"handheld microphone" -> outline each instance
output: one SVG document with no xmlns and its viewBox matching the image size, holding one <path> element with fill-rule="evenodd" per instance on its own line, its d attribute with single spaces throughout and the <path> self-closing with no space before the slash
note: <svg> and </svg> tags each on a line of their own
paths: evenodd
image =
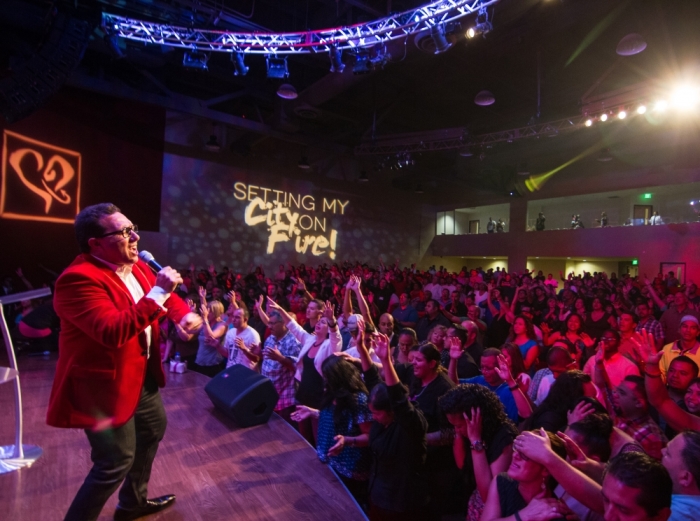
<svg viewBox="0 0 700 521">
<path fill-rule="evenodd" d="M 155 259 L 153 255 L 149 251 L 141 250 L 138 255 L 141 260 L 147 263 L 150 268 L 156 273 L 162 270 L 163 268 Z"/>
</svg>

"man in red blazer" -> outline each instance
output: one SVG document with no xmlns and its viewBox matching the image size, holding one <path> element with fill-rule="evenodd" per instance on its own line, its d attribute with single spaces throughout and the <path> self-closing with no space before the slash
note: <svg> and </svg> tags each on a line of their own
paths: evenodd
<svg viewBox="0 0 700 521">
<path fill-rule="evenodd" d="M 201 321 L 173 291 L 182 280 L 175 270 L 166 266 L 155 277 L 147 265 L 138 258 L 138 228 L 112 204 L 106 203 L 84 208 L 75 219 L 76 237 L 83 253 L 63 272 L 56 283 L 54 305 L 61 322 L 58 362 L 47 414 L 47 424 L 57 427 L 84 429 L 91 446 L 93 466 L 66 514 L 65 520 L 96 520 L 106 502 L 122 482 L 115 521 L 135 519 L 165 509 L 175 501 L 175 495 L 169 495 L 149 500 L 146 495 L 152 464 L 160 441 L 163 437 L 167 422 L 158 388 L 164 386 L 165 380 L 158 347 L 158 319 L 167 316 L 191 332 L 201 326 Z"/>
</svg>

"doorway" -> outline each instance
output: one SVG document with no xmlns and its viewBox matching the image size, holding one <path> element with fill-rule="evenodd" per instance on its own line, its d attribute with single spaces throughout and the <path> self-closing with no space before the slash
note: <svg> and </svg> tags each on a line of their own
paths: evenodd
<svg viewBox="0 0 700 521">
<path fill-rule="evenodd" d="M 480 220 L 470 220 L 469 223 L 469 234 L 479 234 Z"/>
<path fill-rule="evenodd" d="M 633 223 L 635 226 L 640 225 L 647 225 L 652 214 L 653 209 L 653 205 L 634 205 L 633 210 Z"/>
</svg>

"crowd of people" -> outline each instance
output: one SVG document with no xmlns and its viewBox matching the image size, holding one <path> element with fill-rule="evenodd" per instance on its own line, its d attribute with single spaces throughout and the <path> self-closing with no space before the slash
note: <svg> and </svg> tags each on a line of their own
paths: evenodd
<svg viewBox="0 0 700 521">
<path fill-rule="evenodd" d="M 242 364 L 270 378 L 281 397 L 275 409 L 316 447 L 319 460 L 330 465 L 373 519 L 441 519 L 444 514 L 486 521 L 511 517 L 517 521 L 560 519 L 694 519 L 693 507 L 700 506 L 700 397 L 698 323 L 700 296 L 694 283 L 682 286 L 673 274 L 660 274 L 652 280 L 601 273 L 562 276 L 475 269 L 451 273 L 442 268 L 425 271 L 396 265 L 362 265 L 282 266 L 271 276 L 258 267 L 247 274 L 224 270 L 186 268 L 180 290 L 193 310 L 200 310 L 205 325 L 197 337 L 172 328 L 163 355 L 164 362 L 176 352 L 196 370 L 211 376 L 231 365 Z"/>
<path fill-rule="evenodd" d="M 241 364 L 270 378 L 280 397 L 275 410 L 315 447 L 320 461 L 331 466 L 372 519 L 430 520 L 450 515 L 473 520 L 547 521 L 552 519 L 611 520 L 692 520 L 700 503 L 700 325 L 700 295 L 694 282 L 682 286 L 673 274 L 660 274 L 652 280 L 604 273 L 551 274 L 474 269 L 451 273 L 444 269 L 400 268 L 398 261 L 393 265 L 348 263 L 317 266 L 282 266 L 272 275 L 257 267 L 248 273 L 188 267 L 177 291 L 204 322 L 198 333 L 168 320 L 162 321 L 162 362 L 179 355 L 193 370 L 212 376 L 232 365 Z"/>
</svg>

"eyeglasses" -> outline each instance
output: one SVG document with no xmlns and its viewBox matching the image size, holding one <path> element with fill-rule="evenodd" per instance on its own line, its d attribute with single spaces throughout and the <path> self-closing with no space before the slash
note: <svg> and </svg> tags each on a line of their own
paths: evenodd
<svg viewBox="0 0 700 521">
<path fill-rule="evenodd" d="M 107 233 L 97 237 L 98 238 L 102 238 L 114 235 L 121 235 L 125 240 L 131 237 L 132 232 L 138 233 L 138 226 L 134 224 L 131 226 L 125 227 L 122 229 L 113 232 Z"/>
<path fill-rule="evenodd" d="M 614 337 L 601 337 L 600 341 L 607 343 L 615 342 L 618 339 Z"/>
</svg>

